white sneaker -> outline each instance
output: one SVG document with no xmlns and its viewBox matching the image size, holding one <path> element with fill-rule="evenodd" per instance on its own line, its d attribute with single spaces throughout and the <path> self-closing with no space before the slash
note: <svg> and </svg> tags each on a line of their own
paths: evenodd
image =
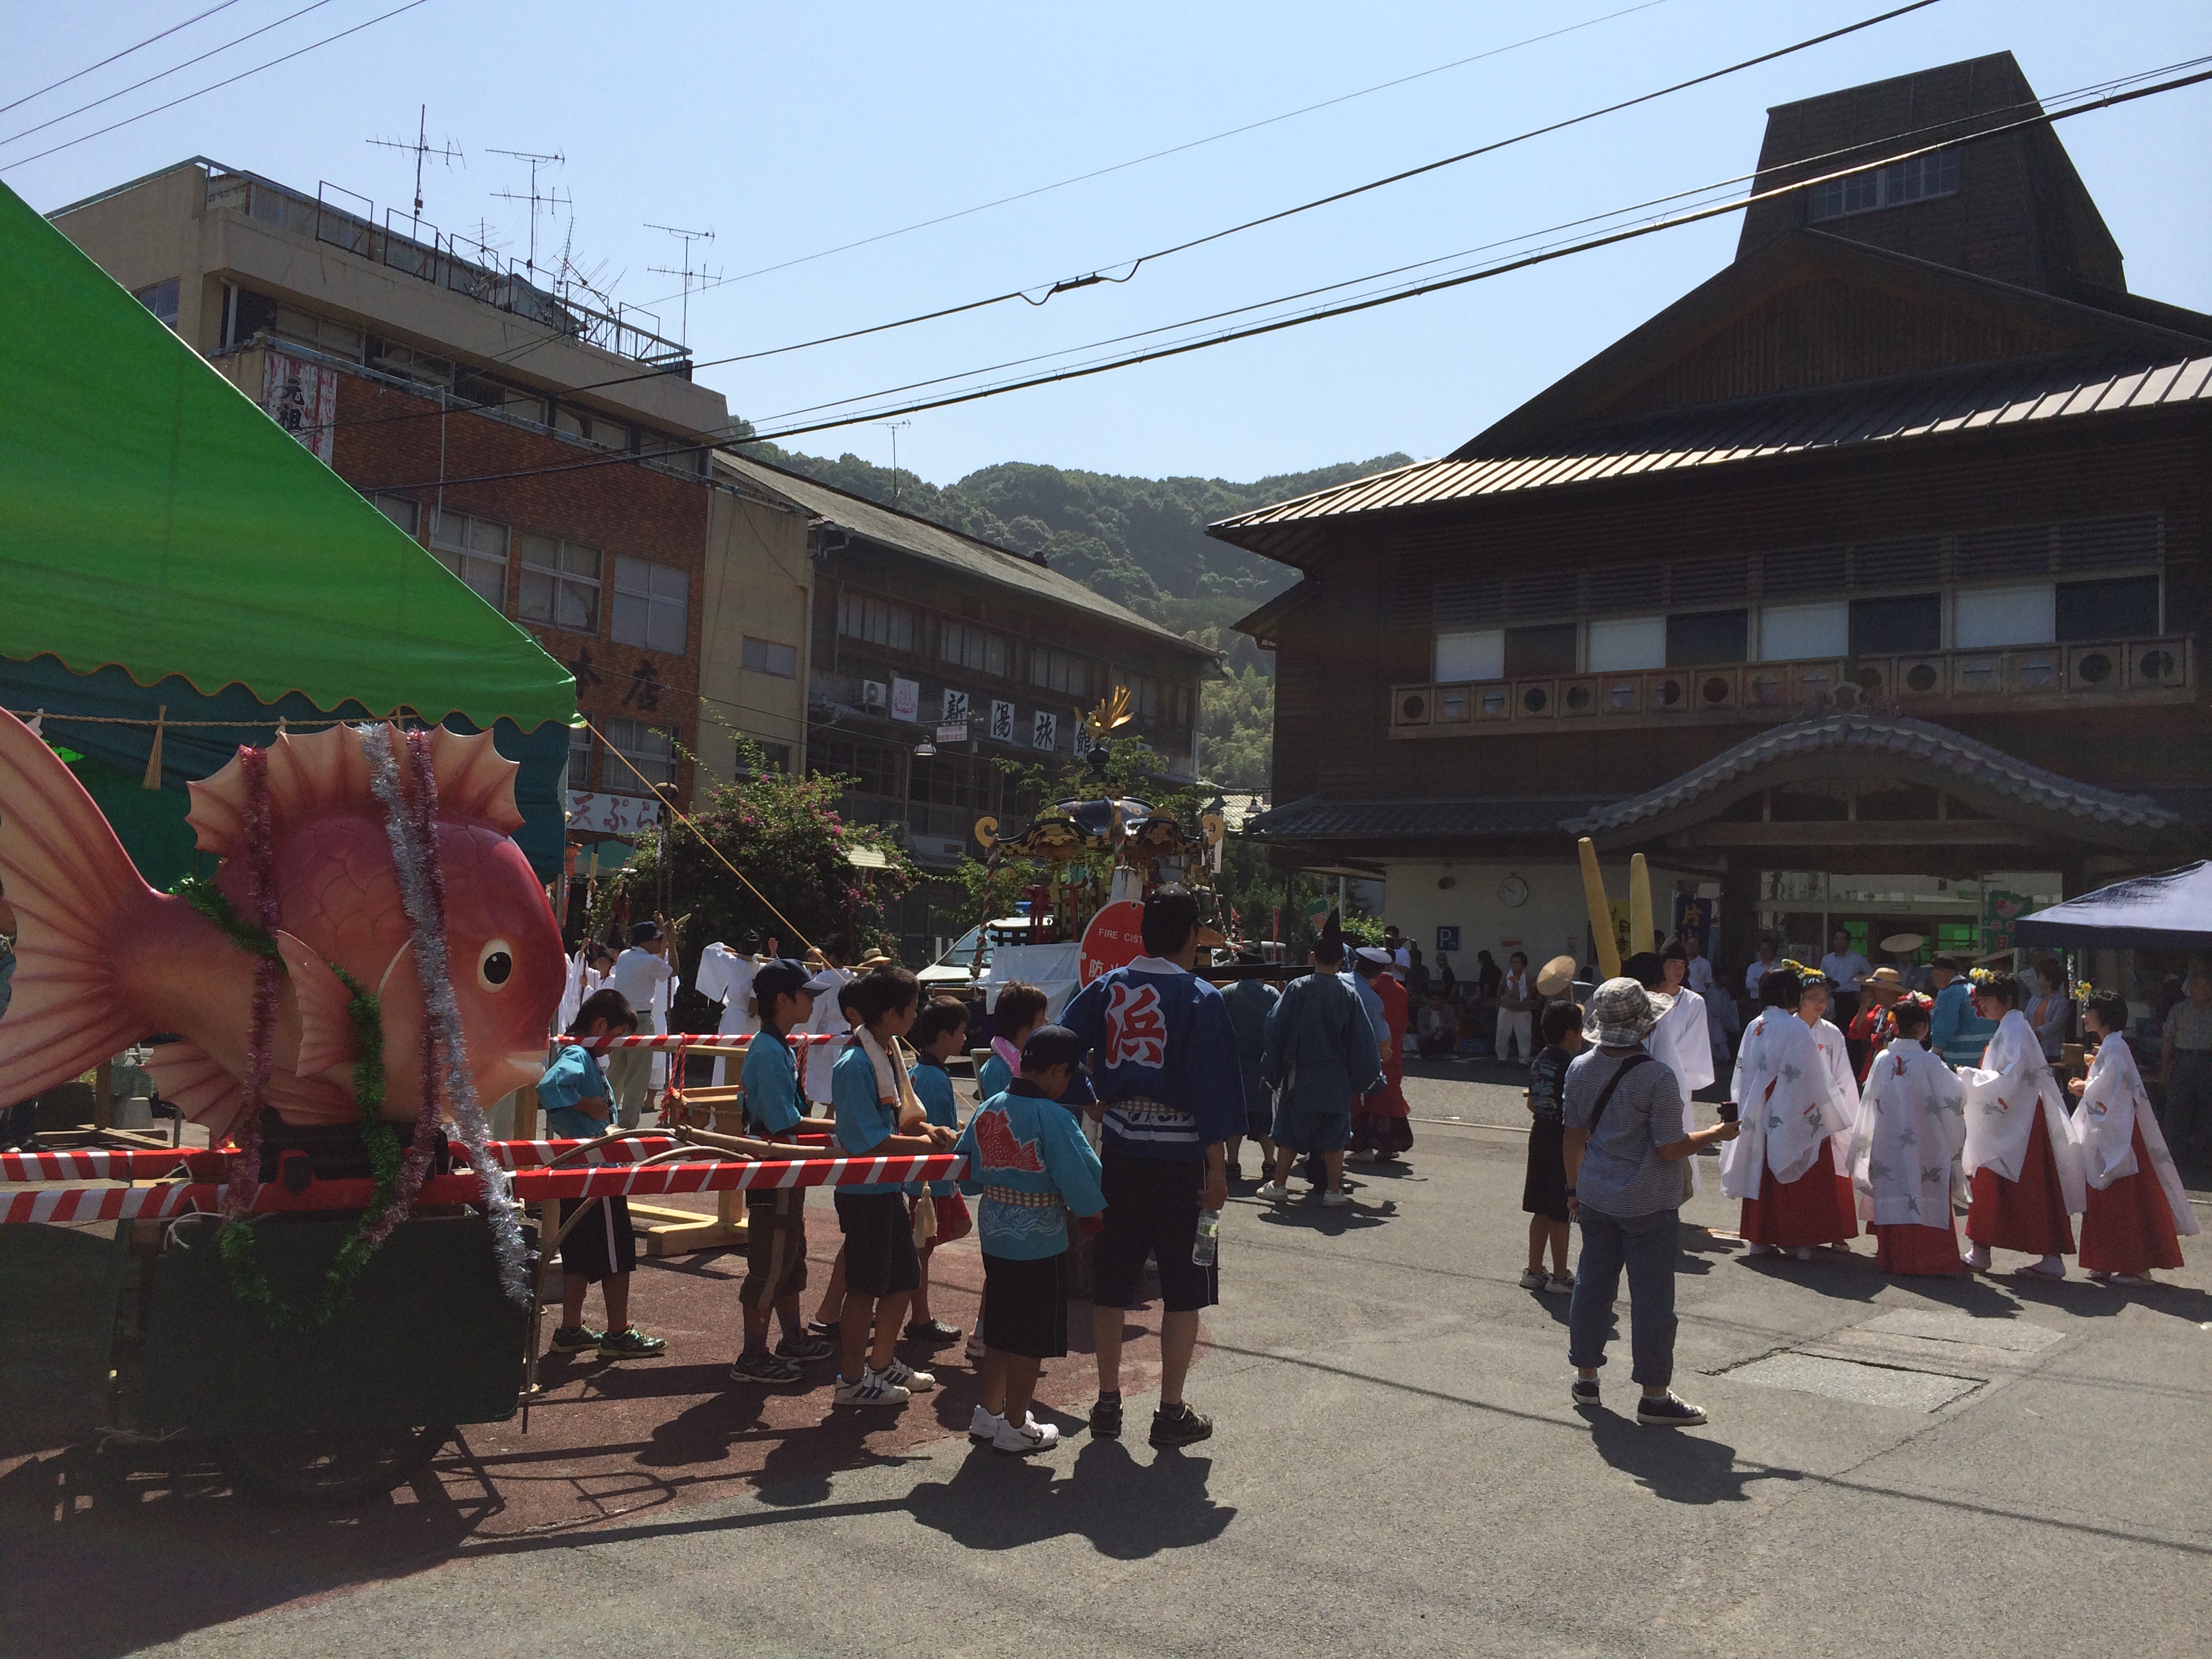
<svg viewBox="0 0 2212 1659">
<path fill-rule="evenodd" d="M 1327 1207 L 1343 1207 L 1351 1204 L 1352 1200 L 1347 1192 L 1339 1189 L 1324 1192 L 1322 1201 Z"/>
<path fill-rule="evenodd" d="M 1269 1181 L 1260 1185 L 1256 1190 L 1256 1196 L 1267 1201 L 1279 1202 L 1287 1200 L 1291 1194 L 1286 1184 L 1279 1182 Z"/>
<path fill-rule="evenodd" d="M 1018 1427 L 1006 1419 L 1000 1419 L 993 1444 L 995 1451 L 1013 1455 L 1028 1455 L 1053 1449 L 1060 1438 L 1060 1430 L 1053 1425 L 1037 1423 L 1033 1416 L 1025 1413 L 1024 1423 Z"/>
<path fill-rule="evenodd" d="M 884 1382 L 899 1388 L 910 1394 L 927 1393 L 938 1386 L 934 1376 L 930 1372 L 916 1370 L 894 1357 L 878 1374 Z"/>
<path fill-rule="evenodd" d="M 911 1397 L 911 1392 L 907 1387 L 895 1383 L 866 1366 L 857 1382 L 845 1382 L 841 1379 L 833 1395 L 833 1405 L 896 1407 L 904 1405 Z"/>
<path fill-rule="evenodd" d="M 1006 1426 L 1003 1415 L 988 1412 L 979 1404 L 975 1407 L 969 1431 L 969 1440 L 979 1443 L 991 1441 Z"/>
<path fill-rule="evenodd" d="M 987 1346 L 979 1332 L 971 1332 L 968 1338 L 964 1350 L 965 1357 L 971 1364 L 980 1365 L 987 1357 Z"/>
<path fill-rule="evenodd" d="M 1519 1287 L 1526 1290 L 1539 1291 L 1544 1288 L 1547 1276 L 1539 1269 L 1524 1270 L 1519 1279 Z"/>
</svg>

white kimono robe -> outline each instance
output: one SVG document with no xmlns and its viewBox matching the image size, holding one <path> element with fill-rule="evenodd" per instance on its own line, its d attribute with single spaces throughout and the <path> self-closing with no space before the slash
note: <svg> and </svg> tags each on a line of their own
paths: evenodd
<svg viewBox="0 0 2212 1659">
<path fill-rule="evenodd" d="M 845 1036 L 849 1027 L 837 1006 L 837 994 L 854 975 L 843 969 L 824 968 L 808 982 L 816 994 L 815 1004 L 805 1030 L 809 1034 Z M 804 1060 L 805 1094 L 807 1100 L 823 1104 L 831 1103 L 832 1073 L 842 1043 L 830 1042 L 807 1046 Z"/>
<path fill-rule="evenodd" d="M 1722 1146 L 1723 1193 L 1736 1199 L 1758 1199 L 1766 1170 L 1784 1182 L 1797 1180 L 1810 1169 L 1826 1139 L 1850 1127 L 1844 1104 L 1836 1098 L 1831 1073 L 1810 1029 L 1793 1011 L 1768 1007 L 1747 1027 L 1731 1088 L 1740 1107 L 1741 1134 Z"/>
<path fill-rule="evenodd" d="M 1696 1089 L 1710 1085 L 1715 1079 L 1705 1004 L 1699 995 L 1686 988 L 1675 993 L 1673 1003 L 1645 1037 L 1644 1048 L 1673 1071 L 1681 1089 L 1685 1133 L 1695 1130 L 1695 1115 L 1692 1095 Z M 1703 1190 L 1699 1158 L 1686 1159 L 1692 1191 Z"/>
<path fill-rule="evenodd" d="M 694 988 L 708 1000 L 721 1002 L 723 1010 L 718 1025 L 718 1036 L 750 1036 L 757 1028 L 757 1019 L 751 1010 L 751 985 L 761 960 L 735 951 L 718 940 L 705 946 Z M 727 1057 L 717 1056 L 713 1080 L 717 1086 L 724 1084 L 727 1070 Z"/>
<path fill-rule="evenodd" d="M 2145 1091 L 2135 1059 L 2124 1036 L 2108 1034 L 2100 1041 L 2091 1064 L 2083 1094 L 2074 1110 L 2069 1129 L 2084 1160 L 2086 1184 L 2102 1192 L 2120 1179 L 2140 1172 L 2140 1162 L 2133 1149 L 2133 1135 L 2140 1128 L 2146 1152 L 2179 1234 L 2191 1237 L 2200 1231 L 2187 1195 Z"/>
<path fill-rule="evenodd" d="M 1824 1018 L 1808 1024 L 1825 1065 L 1832 1104 L 1831 1121 L 1842 1126 L 1832 1131 L 1835 1140 L 1835 1164 L 1839 1172 L 1848 1173 L 1851 1167 L 1856 1127 L 1860 1113 L 1861 1091 L 1851 1068 L 1844 1034 L 1833 1023 Z"/>
<path fill-rule="evenodd" d="M 2067 1212 L 2078 1216 L 2086 1209 L 2086 1186 L 2082 1153 L 2072 1137 L 2060 1091 L 2045 1062 L 2037 1035 L 2018 1009 L 2008 1010 L 1985 1048 L 1981 1066 L 1960 1066 L 1957 1073 L 1966 1098 L 1966 1134 L 1963 1164 L 1969 1176 L 1986 1167 L 2008 1182 L 2021 1179 L 2037 1112 L 2043 1115 Z"/>
<path fill-rule="evenodd" d="M 1948 1066 L 1917 1041 L 1898 1039 L 1874 1057 L 1853 1139 L 1852 1176 L 1859 1218 L 1875 1225 L 1951 1225 L 1953 1195 L 1965 1193 L 1966 1182 L 1961 1159 L 1966 1139 L 1964 1090 Z"/>
<path fill-rule="evenodd" d="M 653 1035 L 664 1036 L 670 1035 L 669 1017 L 672 998 L 681 988 L 680 976 L 672 973 L 656 985 L 650 1005 Z M 653 1054 L 650 1087 L 657 1091 L 665 1089 L 668 1082 L 671 1056 L 664 1050 Z"/>
</svg>

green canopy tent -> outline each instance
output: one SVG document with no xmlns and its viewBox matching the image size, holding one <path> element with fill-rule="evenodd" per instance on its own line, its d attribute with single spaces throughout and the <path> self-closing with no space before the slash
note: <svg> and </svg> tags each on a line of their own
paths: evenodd
<svg viewBox="0 0 2212 1659">
<path fill-rule="evenodd" d="M 543 875 L 556 873 L 562 856 L 568 728 L 576 712 L 572 675 L 333 473 L 3 185 L 0 188 L 0 704 L 21 715 L 43 710 L 47 739 L 87 757 L 79 769 L 151 880 L 184 872 L 184 781 L 216 770 L 239 742 L 268 743 L 280 715 L 298 721 L 403 714 L 494 733 L 502 752 L 522 763 L 516 794 L 526 822 L 517 838 Z M 166 709 L 157 810 L 118 799 L 118 790 L 139 788 L 161 709 Z"/>
</svg>

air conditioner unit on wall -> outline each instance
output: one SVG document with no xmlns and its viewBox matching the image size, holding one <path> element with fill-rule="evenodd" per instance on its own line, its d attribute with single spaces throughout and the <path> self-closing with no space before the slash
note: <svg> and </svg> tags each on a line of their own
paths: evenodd
<svg viewBox="0 0 2212 1659">
<path fill-rule="evenodd" d="M 869 680 L 860 682 L 861 703 L 864 708 L 878 709 L 887 708 L 889 697 L 888 688 L 884 683 Z"/>
</svg>

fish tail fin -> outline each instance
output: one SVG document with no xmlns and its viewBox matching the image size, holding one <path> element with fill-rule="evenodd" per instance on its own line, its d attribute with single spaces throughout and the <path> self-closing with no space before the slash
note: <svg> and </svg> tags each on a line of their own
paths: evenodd
<svg viewBox="0 0 2212 1659">
<path fill-rule="evenodd" d="M 81 1074 L 143 1035 L 117 988 L 115 942 L 119 921 L 155 900 L 99 808 L 65 764 L 23 723 L 0 709 L 0 893 L 16 913 L 19 928 L 12 1000 L 0 1024 L 0 1097 L 21 1100 Z"/>
</svg>

